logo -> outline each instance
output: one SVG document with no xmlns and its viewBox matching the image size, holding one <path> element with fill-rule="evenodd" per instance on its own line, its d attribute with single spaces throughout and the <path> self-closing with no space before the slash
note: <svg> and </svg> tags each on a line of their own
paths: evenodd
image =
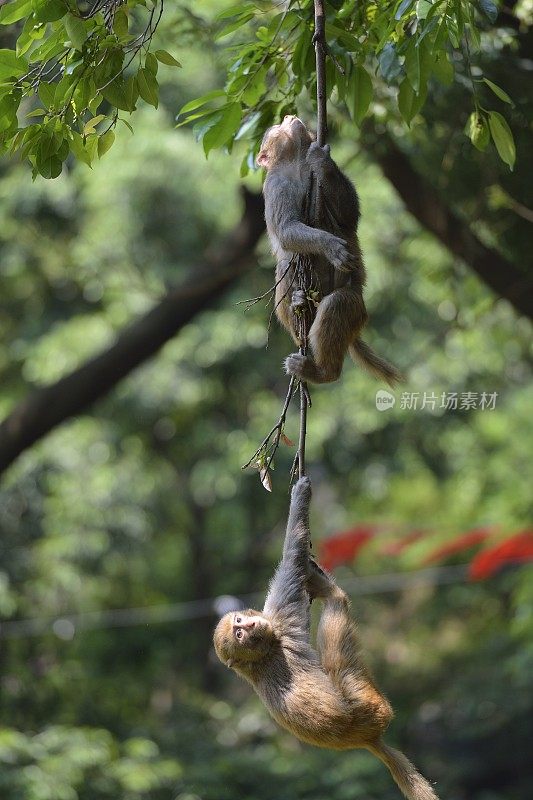
<svg viewBox="0 0 533 800">
<path fill-rule="evenodd" d="M 394 407 L 396 400 L 395 396 L 391 393 L 387 391 L 383 390 L 377 390 L 375 400 L 376 408 L 380 411 L 386 411 Z"/>
</svg>

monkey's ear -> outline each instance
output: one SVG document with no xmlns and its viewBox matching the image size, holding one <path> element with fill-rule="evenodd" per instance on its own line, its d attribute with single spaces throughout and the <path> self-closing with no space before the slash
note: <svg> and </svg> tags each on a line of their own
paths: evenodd
<svg viewBox="0 0 533 800">
<path fill-rule="evenodd" d="M 256 160 L 256 162 L 259 166 L 267 168 L 269 161 L 268 153 L 267 150 L 263 149 L 258 153 Z"/>
<path fill-rule="evenodd" d="M 231 668 L 233 664 L 233 660 L 232 659 L 228 659 L 226 662 L 226 666 L 229 668 Z"/>
</svg>

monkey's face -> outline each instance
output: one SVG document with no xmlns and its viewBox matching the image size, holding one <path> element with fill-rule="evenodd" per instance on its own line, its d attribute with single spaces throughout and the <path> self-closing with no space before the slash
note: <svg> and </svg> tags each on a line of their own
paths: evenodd
<svg viewBox="0 0 533 800">
<path fill-rule="evenodd" d="M 305 125 L 299 118 L 293 115 L 287 115 L 280 124 L 272 126 L 265 133 L 257 160 L 258 164 L 268 169 L 277 164 L 285 162 L 290 162 L 300 157 L 304 157 L 314 137 L 310 134 Z"/>
<path fill-rule="evenodd" d="M 264 657 L 270 648 L 274 638 L 274 633 L 270 621 L 258 612 L 251 610 L 239 612 L 230 612 L 221 619 L 214 632 L 214 645 L 218 658 L 229 667 L 247 662 L 257 661 Z"/>
</svg>

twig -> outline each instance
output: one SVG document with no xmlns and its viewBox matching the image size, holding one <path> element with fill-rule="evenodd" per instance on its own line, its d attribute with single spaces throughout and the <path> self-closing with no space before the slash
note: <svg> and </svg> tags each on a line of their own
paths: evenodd
<svg viewBox="0 0 533 800">
<path fill-rule="evenodd" d="M 291 376 L 285 401 L 278 421 L 264 439 L 259 447 L 255 452 L 247 463 L 242 466 L 243 470 L 249 467 L 258 467 L 262 474 L 266 474 L 270 468 L 276 451 L 283 433 L 285 423 L 288 410 L 294 391 L 295 381 L 295 377 Z"/>
</svg>

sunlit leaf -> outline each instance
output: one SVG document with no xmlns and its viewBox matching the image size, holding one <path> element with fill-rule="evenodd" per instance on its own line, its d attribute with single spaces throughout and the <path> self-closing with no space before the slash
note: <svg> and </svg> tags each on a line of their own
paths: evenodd
<svg viewBox="0 0 533 800">
<path fill-rule="evenodd" d="M 155 55 L 158 60 L 162 63 L 168 66 L 181 67 L 181 63 L 165 50 L 160 49 L 155 51 Z"/>
<path fill-rule="evenodd" d="M 14 2 L 7 3 L 0 8 L 0 25 L 8 25 L 16 22 L 23 18 L 32 12 L 33 8 L 32 4 L 32 0 L 14 0 Z"/>
<path fill-rule="evenodd" d="M 488 79 L 483 77 L 483 80 L 487 86 L 491 89 L 498 98 L 507 103 L 511 105 L 514 105 L 513 101 L 506 92 L 497 85 Z"/>
<path fill-rule="evenodd" d="M 6 78 L 22 76 L 28 71 L 28 62 L 22 57 L 17 57 L 13 51 L 8 49 L 0 49 L 0 81 Z"/>
<path fill-rule="evenodd" d="M 512 171 L 516 157 L 516 153 L 514 139 L 511 131 L 504 117 L 496 111 L 489 111 L 489 123 L 491 135 L 499 155 L 502 160 L 509 166 Z"/>
<path fill-rule="evenodd" d="M 468 134 L 473 144 L 478 150 L 483 151 L 485 150 L 490 140 L 490 131 L 485 117 L 478 113 L 473 112 L 469 118 L 468 129 Z"/>
<path fill-rule="evenodd" d="M 75 49 L 81 50 L 88 36 L 88 30 L 81 19 L 69 13 L 66 16 L 63 23 L 67 34 L 71 42 Z"/>
</svg>

